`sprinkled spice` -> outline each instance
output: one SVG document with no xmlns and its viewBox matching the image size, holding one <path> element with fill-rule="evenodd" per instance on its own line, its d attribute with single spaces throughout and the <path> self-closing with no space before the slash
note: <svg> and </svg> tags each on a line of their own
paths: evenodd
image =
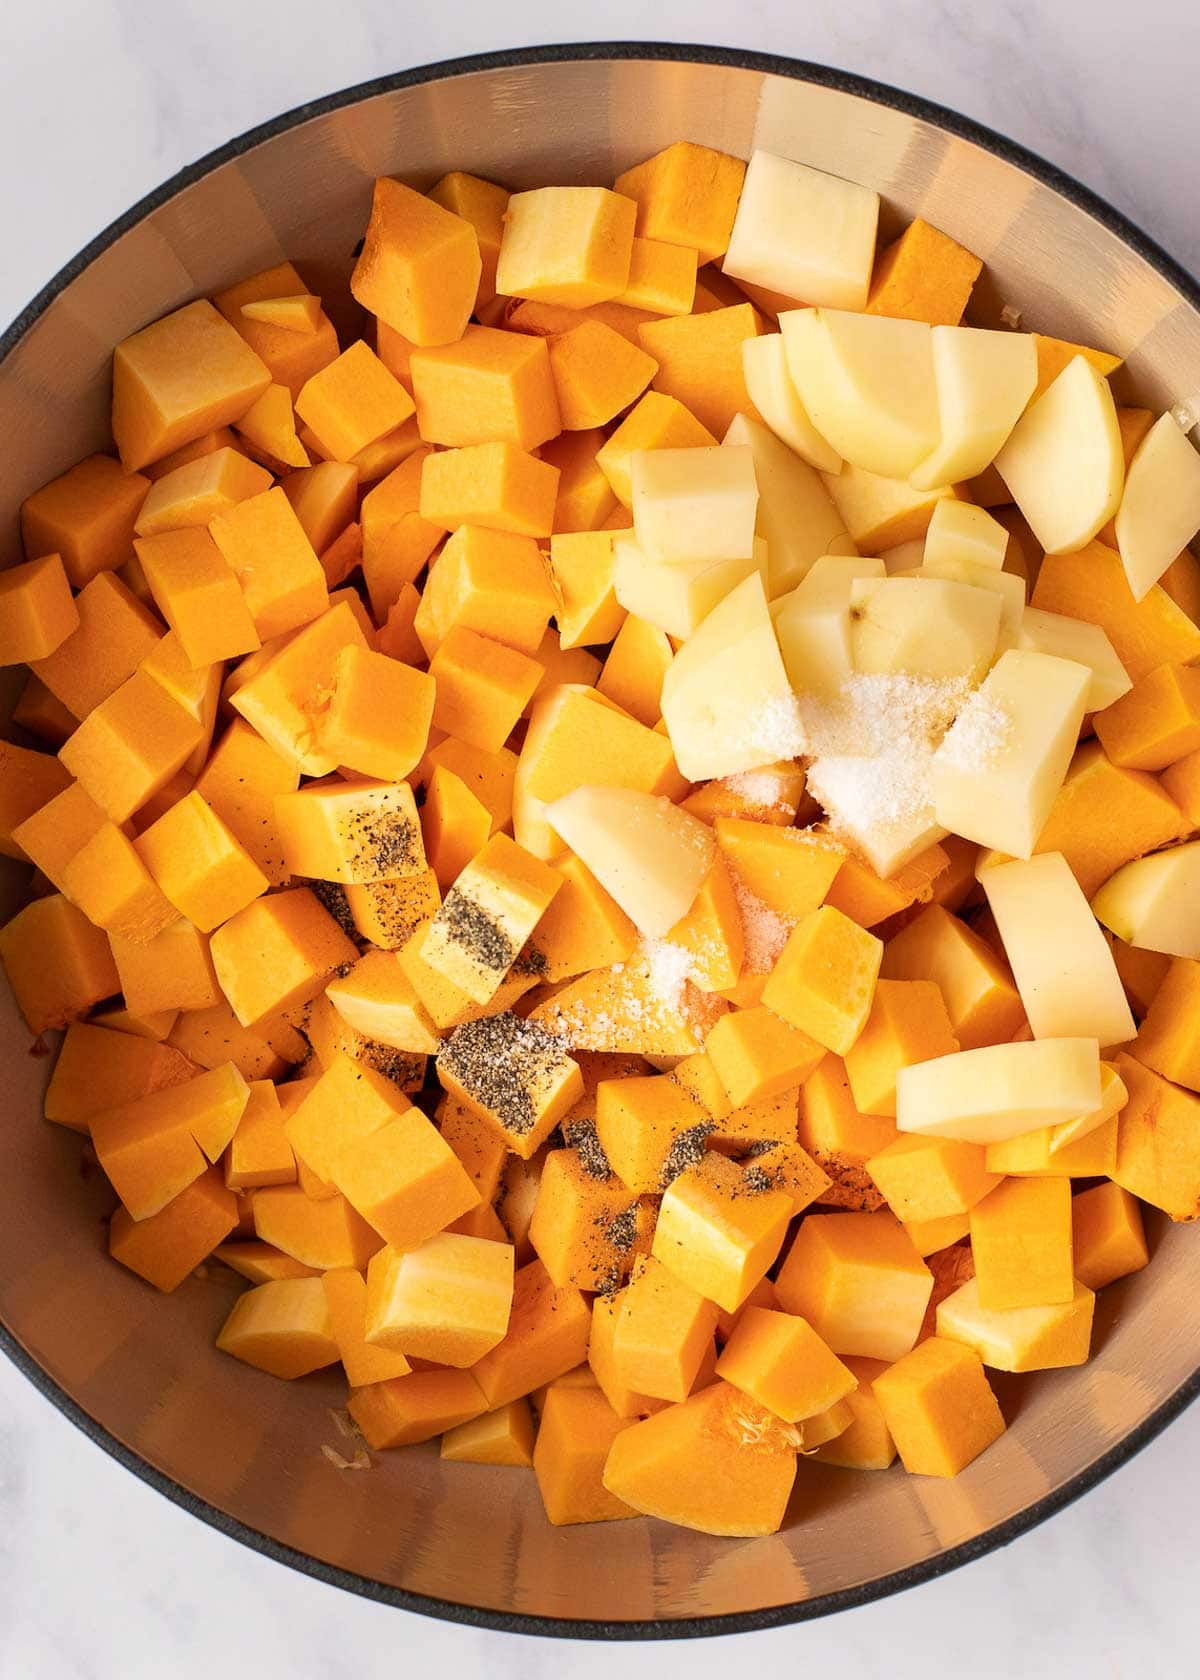
<svg viewBox="0 0 1200 1680">
<path fill-rule="evenodd" d="M 663 1166 L 660 1178 L 661 1187 L 666 1190 L 682 1172 L 698 1164 L 706 1155 L 706 1140 L 714 1128 L 714 1122 L 709 1118 L 675 1137 Z"/>
<path fill-rule="evenodd" d="M 424 853 L 417 825 L 403 812 L 373 806 L 350 813 L 346 821 L 348 836 L 354 847 L 354 862 L 360 871 L 381 880 L 409 873 L 422 865 Z"/>
<path fill-rule="evenodd" d="M 638 1233 L 638 1220 L 639 1204 L 635 1201 L 610 1221 L 606 1232 L 608 1240 L 619 1253 L 626 1254 L 632 1248 Z"/>
<path fill-rule="evenodd" d="M 357 1048 L 357 1060 L 401 1087 L 419 1083 L 423 1077 L 426 1058 L 420 1054 L 398 1049 L 375 1040 L 365 1039 Z"/>
<path fill-rule="evenodd" d="M 446 938 L 465 952 L 484 972 L 505 975 L 518 954 L 513 941 L 492 915 L 457 887 L 452 886 L 434 920 L 434 925 L 443 932 Z"/>
<path fill-rule="evenodd" d="M 537 1118 L 537 1094 L 547 1075 L 561 1073 L 572 1061 L 559 1040 L 539 1025 L 506 1012 L 460 1024 L 442 1046 L 437 1063 L 508 1130 L 519 1136 L 531 1130 Z"/>
<path fill-rule="evenodd" d="M 344 886 L 339 883 L 312 878 L 302 878 L 299 883 L 307 888 L 348 937 L 356 942 L 359 938 L 358 931 L 346 897 Z"/>
<path fill-rule="evenodd" d="M 543 951 L 531 943 L 527 943 L 517 955 L 513 962 L 511 971 L 514 975 L 544 977 L 548 971 L 548 959 Z"/>
<path fill-rule="evenodd" d="M 751 1165 L 744 1171 L 742 1181 L 744 1191 L 754 1195 L 766 1193 L 774 1188 L 774 1178 L 760 1166 Z"/>
<path fill-rule="evenodd" d="M 592 1119 L 583 1118 L 563 1123 L 563 1138 L 566 1145 L 577 1150 L 581 1167 L 587 1176 L 596 1180 L 605 1180 L 611 1176 L 611 1166 Z"/>
</svg>

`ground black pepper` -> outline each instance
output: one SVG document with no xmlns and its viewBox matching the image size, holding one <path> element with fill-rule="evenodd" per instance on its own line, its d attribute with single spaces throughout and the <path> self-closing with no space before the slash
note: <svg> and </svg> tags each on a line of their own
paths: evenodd
<svg viewBox="0 0 1200 1680">
<path fill-rule="evenodd" d="M 446 938 L 465 952 L 483 971 L 502 976 L 507 973 L 517 954 L 515 943 L 491 914 L 457 887 L 452 886 L 434 920 L 434 928 L 442 930 Z"/>
<path fill-rule="evenodd" d="M 698 1164 L 706 1155 L 706 1140 L 716 1124 L 710 1118 L 680 1134 L 674 1139 L 660 1175 L 660 1183 L 663 1190 L 667 1189 L 682 1172 Z"/>
<path fill-rule="evenodd" d="M 359 937 L 357 928 L 347 900 L 344 887 L 339 883 L 312 878 L 301 878 L 299 883 L 308 889 L 349 938 L 356 941 Z"/>
<path fill-rule="evenodd" d="M 563 1142 L 577 1151 L 582 1170 L 590 1178 L 600 1181 L 611 1177 L 611 1165 L 597 1132 L 594 1120 L 587 1117 L 573 1121 L 569 1119 L 563 1124 Z"/>
<path fill-rule="evenodd" d="M 610 1221 L 607 1231 L 608 1240 L 619 1253 L 627 1253 L 632 1248 L 638 1233 L 638 1222 L 639 1204 L 635 1201 Z"/>
<path fill-rule="evenodd" d="M 563 1072 L 572 1061 L 560 1041 L 540 1026 L 507 1012 L 460 1024 L 444 1043 L 438 1057 L 438 1067 L 449 1074 L 508 1131 L 520 1136 L 531 1130 L 538 1116 L 538 1093 L 547 1076 Z"/>
<path fill-rule="evenodd" d="M 348 839 L 351 843 L 353 865 L 361 873 L 379 880 L 411 873 L 423 865 L 424 855 L 418 826 L 406 813 L 377 806 L 371 806 L 348 814 L 345 825 Z"/>
</svg>

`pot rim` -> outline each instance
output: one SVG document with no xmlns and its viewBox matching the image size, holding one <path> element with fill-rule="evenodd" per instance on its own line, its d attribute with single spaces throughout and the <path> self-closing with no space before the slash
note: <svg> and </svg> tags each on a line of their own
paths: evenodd
<svg viewBox="0 0 1200 1680">
<path fill-rule="evenodd" d="M 801 1601 L 746 1611 L 662 1620 L 603 1621 L 506 1612 L 418 1594 L 331 1564 L 283 1544 L 202 1499 L 149 1462 L 104 1428 L 36 1361 L 4 1323 L 0 1321 L 0 1349 L 58 1411 L 107 1454 L 171 1501 L 223 1534 L 296 1571 L 359 1596 L 452 1623 L 530 1636 L 615 1641 L 703 1638 L 782 1627 L 868 1604 L 945 1574 L 1012 1542 L 1090 1491 L 1153 1440 L 1200 1395 L 1200 1367 L 1137 1426 L 1091 1464 L 1036 1502 L 972 1539 L 870 1581 Z M 480 72 L 579 61 L 681 62 L 728 67 L 812 83 L 896 109 L 973 143 L 1022 170 L 1097 220 L 1159 273 L 1200 313 L 1200 284 L 1177 260 L 1126 216 L 1057 165 L 985 125 L 939 103 L 858 74 L 804 60 L 737 48 L 686 43 L 601 41 L 551 44 L 454 57 L 365 81 L 295 107 L 248 130 L 179 170 L 100 231 L 46 283 L 0 336 L 0 362 L 4 361 L 48 307 L 94 260 L 153 211 L 218 168 L 306 121 L 396 90 Z"/>
</svg>

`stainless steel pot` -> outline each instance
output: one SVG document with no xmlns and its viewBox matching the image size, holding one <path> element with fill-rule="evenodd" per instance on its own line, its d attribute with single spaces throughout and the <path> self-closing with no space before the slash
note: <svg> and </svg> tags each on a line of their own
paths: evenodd
<svg viewBox="0 0 1200 1680">
<path fill-rule="evenodd" d="M 0 1341 L 45 1395 L 128 1468 L 224 1532 L 312 1575 L 407 1608 L 504 1629 L 601 1637 L 654 1637 L 753 1629 L 832 1611 L 916 1583 L 1007 1542 L 1087 1489 L 1163 1428 L 1200 1389 L 1200 1319 L 1193 1308 L 1200 1235 L 1178 1227 L 1155 1229 L 1153 1266 L 1102 1296 L 1092 1363 L 1001 1388 L 1012 1426 L 1001 1442 L 953 1482 L 801 1465 L 789 1523 L 776 1538 L 720 1541 L 646 1521 L 552 1530 L 527 1472 L 441 1464 L 435 1445 L 386 1456 L 368 1473 L 340 1473 L 319 1450 L 340 1443 L 329 1409 L 342 1401 L 333 1377 L 282 1385 L 214 1352 L 211 1341 L 232 1294 L 214 1273 L 165 1299 L 104 1257 L 106 1193 L 99 1174 L 81 1172 L 79 1141 L 40 1120 L 46 1060 L 34 1058 L 6 990 L 3 1000 L 5 1170 L 0 1181 Z M 681 136 L 744 155 L 759 145 L 878 187 L 895 226 L 919 212 L 985 258 L 980 321 L 994 325 L 1006 303 L 1037 328 L 1120 352 L 1122 388 L 1159 408 L 1200 394 L 1200 289 L 1145 236 L 1070 179 L 973 123 L 883 86 L 794 61 L 701 48 L 605 45 L 504 53 L 405 73 L 319 101 L 252 132 L 178 175 L 105 232 L 49 284 L 0 341 L 0 433 L 5 439 L 4 551 L 17 556 L 15 509 L 24 495 L 88 451 L 106 445 L 110 348 L 127 333 L 185 301 L 289 255 L 348 323 L 347 275 L 376 174 L 395 173 L 423 186 L 451 167 L 473 170 L 515 186 L 612 179 L 617 171 Z"/>
</svg>

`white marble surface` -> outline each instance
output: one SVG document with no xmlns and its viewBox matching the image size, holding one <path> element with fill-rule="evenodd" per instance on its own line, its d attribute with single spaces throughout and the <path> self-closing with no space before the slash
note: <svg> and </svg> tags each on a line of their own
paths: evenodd
<svg viewBox="0 0 1200 1680">
<path fill-rule="evenodd" d="M 736 3 L 624 0 L 586 11 L 540 0 L 432 6 L 368 0 L 64 0 L 35 6 L 7 0 L 0 60 L 0 207 L 8 234 L 0 277 L 0 318 L 9 319 L 66 258 L 127 205 L 179 167 L 236 133 L 301 101 L 393 69 L 467 52 L 569 37 L 708 40 L 788 53 L 859 70 L 958 107 L 1050 156 L 1126 210 L 1196 272 L 1200 269 L 1195 150 L 1200 14 L 1192 0 L 1014 0 L 988 7 L 952 0 L 740 0 Z M 806 1627 L 674 1650 L 570 1646 L 452 1628 L 350 1598 L 238 1548 L 139 1484 L 75 1431 L 9 1365 L 0 1362 L 0 1680 L 209 1680 L 218 1673 L 370 1680 L 399 1673 L 539 1679 L 558 1673 L 649 1675 L 682 1658 L 704 1680 L 734 1661 L 766 1675 L 837 1670 L 846 1680 L 1022 1676 L 1177 1677 L 1194 1672 L 1200 1624 L 1193 1560 L 1200 1554 L 1200 1407 L 1087 1499 L 1006 1551 L 900 1598 Z"/>
</svg>

